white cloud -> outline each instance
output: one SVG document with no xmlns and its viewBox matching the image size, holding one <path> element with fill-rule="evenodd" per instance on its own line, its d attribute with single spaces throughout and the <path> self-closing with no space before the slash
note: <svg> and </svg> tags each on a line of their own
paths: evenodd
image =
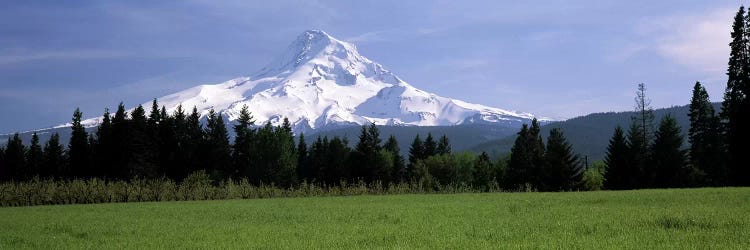
<svg viewBox="0 0 750 250">
<path fill-rule="evenodd" d="M 699 14 L 677 15 L 665 17 L 645 19 L 637 28 L 637 32 L 648 41 L 648 47 L 660 55 L 682 65 L 694 70 L 715 74 L 721 73 L 725 70 L 729 51 L 730 34 L 732 21 L 736 10 L 729 8 L 721 8 Z"/>
</svg>

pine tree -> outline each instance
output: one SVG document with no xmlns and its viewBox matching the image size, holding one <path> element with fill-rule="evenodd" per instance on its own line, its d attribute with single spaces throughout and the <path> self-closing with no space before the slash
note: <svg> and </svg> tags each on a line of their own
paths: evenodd
<svg viewBox="0 0 750 250">
<path fill-rule="evenodd" d="M 128 128 L 129 140 L 128 146 L 130 150 L 127 159 L 128 178 L 140 177 L 147 178 L 154 178 L 161 174 L 157 172 L 155 147 L 149 135 L 148 119 L 146 117 L 144 108 L 140 105 L 131 112 L 131 117 Z"/>
<path fill-rule="evenodd" d="M 328 139 L 321 137 L 319 134 L 316 140 L 312 144 L 308 153 L 307 166 L 303 168 L 300 168 L 303 173 L 301 177 L 307 179 L 312 182 L 322 183 L 326 183 L 330 181 L 335 182 L 340 181 L 334 177 L 332 181 L 325 177 L 328 172 L 324 171 L 326 162 L 325 158 L 327 153 L 328 147 Z"/>
<path fill-rule="evenodd" d="M 633 181 L 637 176 L 632 176 L 638 172 L 634 170 L 634 166 L 630 163 L 631 150 L 630 149 L 622 128 L 617 126 L 613 135 L 609 142 L 604 162 L 607 166 L 604 177 L 604 188 L 611 190 L 621 190 L 634 188 Z"/>
<path fill-rule="evenodd" d="M 653 173 L 652 169 L 646 169 L 647 159 L 650 159 L 649 142 L 643 140 L 643 131 L 637 122 L 632 122 L 627 134 L 628 147 L 629 151 L 629 163 L 633 166 L 629 168 L 630 172 L 626 176 L 628 177 L 629 189 L 645 188 L 650 186 L 653 178 Z"/>
<path fill-rule="evenodd" d="M 529 129 L 527 124 L 523 124 L 521 129 L 518 133 L 513 146 L 511 149 L 511 154 L 506 171 L 506 177 L 503 183 L 507 189 L 516 189 L 532 182 L 529 177 L 534 164 L 529 143 Z"/>
<path fill-rule="evenodd" d="M 64 169 L 67 164 L 65 163 L 66 159 L 65 158 L 63 145 L 60 144 L 59 134 L 55 133 L 50 138 L 45 145 L 43 152 L 43 161 L 42 165 L 41 176 L 46 177 L 60 177 L 62 173 L 66 171 Z"/>
<path fill-rule="evenodd" d="M 727 74 L 728 78 L 722 106 L 722 110 L 720 114 L 722 120 L 724 135 L 726 139 L 728 155 L 728 167 L 731 184 L 745 186 L 750 185 L 750 169 L 746 152 L 746 144 L 750 139 L 749 137 L 750 133 L 747 128 L 750 124 L 748 122 L 750 115 L 750 101 L 747 100 L 750 93 L 750 77 L 747 72 L 750 71 L 750 55 L 748 51 L 748 22 L 746 19 L 744 7 L 740 7 L 734 19 L 733 28 L 731 33 L 730 52 Z"/>
<path fill-rule="evenodd" d="M 436 150 L 436 153 L 439 154 L 451 154 L 452 148 L 451 150 L 451 146 L 449 140 L 446 135 L 443 135 L 439 140 Z"/>
<path fill-rule="evenodd" d="M 112 131 L 111 136 L 112 148 L 111 171 L 111 177 L 119 179 L 129 179 L 129 174 L 128 163 L 130 159 L 131 152 L 130 137 L 131 139 L 130 121 L 127 117 L 128 115 L 122 102 L 119 104 L 116 112 L 112 119 Z"/>
<path fill-rule="evenodd" d="M 430 132 L 428 134 L 424 142 L 424 157 L 426 158 L 430 156 L 433 156 L 437 154 L 437 144 L 434 139 Z"/>
<path fill-rule="evenodd" d="M 43 153 L 41 145 L 39 143 L 39 138 L 36 132 L 32 134 L 31 144 L 26 155 L 26 179 L 31 177 L 40 175 L 40 170 L 42 162 Z"/>
<path fill-rule="evenodd" d="M 89 165 L 90 167 L 89 154 L 88 135 L 81 123 L 82 115 L 81 111 L 77 107 L 73 114 L 72 123 L 72 127 L 71 138 L 69 143 L 68 150 L 70 169 L 70 177 L 88 177 L 89 173 Z"/>
<path fill-rule="evenodd" d="M 720 133 L 719 120 L 711 103 L 707 92 L 700 82 L 696 82 L 694 87 L 689 110 L 690 124 L 688 135 L 688 139 L 690 143 L 690 161 L 692 166 L 700 172 L 705 174 L 706 180 L 703 184 L 718 186 L 725 185 L 727 178 L 727 171 L 724 162 L 725 157 L 723 151 L 723 147 Z"/>
<path fill-rule="evenodd" d="M 371 182 L 377 180 L 382 176 L 388 173 L 383 171 L 386 167 L 382 166 L 382 162 L 379 162 L 378 156 L 381 148 L 378 129 L 373 123 L 369 126 L 362 125 L 359 141 L 355 147 L 355 160 L 351 163 L 355 164 L 352 167 L 354 177 L 362 179 L 367 182 Z"/>
<path fill-rule="evenodd" d="M 161 114 L 158 103 L 157 99 L 153 99 L 152 104 L 151 110 L 149 113 L 148 120 L 147 120 L 149 128 L 154 132 L 158 132 L 158 125 L 162 120 Z"/>
<path fill-rule="evenodd" d="M 384 144 L 383 148 L 391 154 L 393 159 L 393 170 L 391 175 L 391 179 L 395 182 L 405 182 L 407 179 L 407 170 L 404 157 L 401 155 L 400 150 L 397 139 L 394 135 L 390 135 L 388 139 Z"/>
<path fill-rule="evenodd" d="M 209 112 L 206 124 L 206 129 L 204 135 L 204 150 L 207 154 L 206 161 L 204 162 L 206 169 L 214 178 L 221 179 L 232 173 L 228 173 L 231 166 L 231 149 L 227 130 L 221 114 L 217 114 L 212 108 Z"/>
<path fill-rule="evenodd" d="M 410 181 L 415 177 L 415 169 L 419 161 L 425 158 L 424 148 L 424 144 L 418 133 L 414 139 L 410 147 L 409 152 L 408 160 L 409 160 L 407 167 L 406 179 Z"/>
<path fill-rule="evenodd" d="M 16 133 L 11 137 L 9 138 L 6 145 L 4 159 L 5 167 L 8 171 L 7 176 L 2 177 L 6 180 L 25 180 L 24 175 L 26 166 L 25 157 L 26 148 L 23 144 L 18 133 Z"/>
<path fill-rule="evenodd" d="M 583 170 L 581 162 L 578 156 L 573 152 L 572 147 L 565 137 L 562 131 L 558 128 L 553 128 L 550 132 L 544 157 L 545 159 L 543 181 L 545 189 L 549 191 L 559 191 L 572 190 L 580 181 L 582 176 Z"/>
<path fill-rule="evenodd" d="M 489 156 L 486 152 L 482 152 L 477 158 L 474 164 L 473 178 L 473 187 L 478 189 L 482 191 L 488 191 L 490 184 L 494 180 L 492 164 L 490 160 Z"/>
<path fill-rule="evenodd" d="M 249 171 L 251 163 L 251 145 L 253 134 L 254 119 L 246 105 L 243 105 L 238 119 L 236 125 L 234 125 L 235 141 L 232 152 L 232 156 L 234 167 L 230 172 L 230 176 L 237 177 L 249 177 L 250 172 Z"/>
<path fill-rule="evenodd" d="M 163 117 L 159 107 L 157 99 L 153 99 L 152 106 L 147 119 L 145 133 L 147 141 L 145 145 L 146 147 L 146 151 L 151 155 L 149 160 L 152 166 L 152 177 L 160 176 L 164 175 L 165 171 L 162 164 L 169 152 L 164 152 L 164 155 L 162 155 L 161 149 L 168 150 L 162 140 L 166 139 L 170 136 L 160 134 L 162 131 L 160 126 L 167 117 Z M 170 132 L 167 130 L 163 132 Z"/>
<path fill-rule="evenodd" d="M 167 113 L 166 109 L 163 105 L 159 112 L 159 122 L 156 126 L 154 135 L 158 137 L 155 144 L 158 149 L 158 153 L 156 161 L 158 176 L 165 176 L 168 178 L 173 178 L 175 168 L 184 168 L 185 164 L 175 165 L 179 162 L 179 158 L 177 155 L 181 147 L 178 141 L 178 134 L 177 122 L 175 118 Z"/>
<path fill-rule="evenodd" d="M 109 111 L 109 109 L 105 108 L 101 124 L 98 127 L 96 133 L 96 145 L 91 145 L 94 149 L 94 153 L 93 160 L 95 167 L 93 175 L 101 177 L 113 177 L 117 175 L 112 168 L 111 162 L 114 156 L 114 146 L 115 142 L 112 134 L 113 132 L 112 123 Z"/>
<path fill-rule="evenodd" d="M 205 168 L 205 165 L 202 163 L 205 156 L 202 153 L 202 141 L 204 136 L 204 132 L 200 120 L 200 115 L 197 110 L 197 107 L 194 106 L 191 113 L 185 120 L 185 131 L 181 141 L 184 145 L 184 150 L 187 154 L 184 176 L 186 176 L 191 173 Z"/>
<path fill-rule="evenodd" d="M 325 181 L 330 185 L 339 184 L 339 181 L 346 180 L 351 180 L 351 173 L 352 171 L 350 167 L 352 165 L 350 156 L 353 150 L 348 146 L 348 142 L 346 139 L 342 139 L 338 137 L 334 137 L 329 141 L 325 138 L 323 144 L 325 148 L 324 153 L 325 153 L 324 160 L 325 164 L 324 171 L 325 175 L 323 176 Z"/>
<path fill-rule="evenodd" d="M 275 130 L 277 146 L 278 163 L 277 161 L 279 171 L 274 182 L 283 187 L 288 187 L 297 184 L 297 164 L 298 158 L 296 150 L 296 146 L 294 140 L 294 135 L 288 118 L 284 118 L 281 126 Z"/>
<path fill-rule="evenodd" d="M 308 152 L 308 147 L 304 137 L 304 133 L 300 133 L 297 146 L 297 155 L 298 157 L 297 162 L 297 166 L 298 172 L 297 174 L 300 180 L 305 180 L 309 182 L 313 182 L 315 178 L 315 173 L 313 172 L 309 163 L 309 158 L 310 154 Z"/>
<path fill-rule="evenodd" d="M 667 188 L 682 187 L 686 185 L 688 180 L 685 166 L 687 162 L 686 151 L 682 149 L 683 143 L 682 133 L 675 119 L 670 115 L 666 115 L 661 121 L 658 129 L 655 135 L 655 139 L 651 149 L 652 153 L 651 164 L 655 172 L 654 185 L 656 187 Z"/>
<path fill-rule="evenodd" d="M 633 170 L 639 171 L 634 175 L 633 188 L 642 188 L 652 186 L 655 173 L 653 169 L 647 165 L 650 156 L 649 151 L 649 146 L 653 140 L 654 120 L 654 116 L 653 109 L 650 105 L 651 100 L 646 97 L 646 89 L 645 84 L 640 83 L 636 92 L 635 103 L 635 110 L 638 114 L 632 118 L 631 126 L 628 132 L 629 147 L 631 151 L 631 162 L 635 167 Z"/>
<path fill-rule="evenodd" d="M 530 157 L 532 164 L 529 170 L 529 174 L 528 178 L 529 182 L 533 187 L 538 188 L 542 187 L 542 178 L 544 170 L 544 159 L 545 147 L 541 135 L 541 126 L 536 118 L 534 118 L 529 129 L 528 137 L 526 141 L 528 145 Z"/>
</svg>

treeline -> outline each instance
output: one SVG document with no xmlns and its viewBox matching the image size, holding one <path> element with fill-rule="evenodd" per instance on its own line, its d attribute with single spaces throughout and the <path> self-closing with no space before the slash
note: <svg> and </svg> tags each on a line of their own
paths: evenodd
<svg viewBox="0 0 750 250">
<path fill-rule="evenodd" d="M 113 116 L 106 109 L 95 132 L 88 134 L 81 122 L 82 114 L 78 109 L 73 114 L 70 140 L 66 148 L 60 143 L 58 135 L 53 135 L 45 145 L 40 145 L 38 136 L 34 134 L 30 146 L 24 145 L 17 134 L 9 139 L 6 147 L 0 149 L 0 177 L 5 181 L 26 181 L 35 178 L 60 180 L 97 179 L 112 181 L 138 179 L 167 179 L 180 182 L 191 173 L 204 170 L 215 183 L 225 180 L 246 180 L 254 186 L 272 185 L 284 188 L 293 187 L 303 183 L 331 186 L 346 182 L 380 183 L 387 185 L 402 183 L 421 183 L 435 189 L 449 185 L 476 186 L 484 190 L 497 185 L 497 173 L 487 155 L 453 154 L 449 140 L 445 135 L 436 141 L 430 133 L 424 141 L 417 135 L 409 152 L 408 163 L 402 155 L 395 137 L 391 135 L 384 143 L 380 138 L 379 130 L 374 124 L 363 126 L 359 140 L 352 149 L 346 139 L 319 137 L 308 145 L 302 133 L 296 141 L 289 122 L 286 118 L 280 127 L 273 126 L 269 123 L 257 127 L 247 107 L 243 107 L 233 128 L 236 139 L 231 144 L 223 116 L 211 110 L 203 122 L 196 108 L 187 114 L 180 105 L 171 114 L 154 99 L 149 115 L 140 105 L 128 114 L 121 103 Z"/>
<path fill-rule="evenodd" d="M 672 117 L 666 117 L 659 122 L 658 128 L 654 129 L 653 114 L 645 95 L 645 86 L 640 85 L 637 99 L 637 105 L 640 115 L 635 117 L 626 135 L 622 128 L 617 127 L 610 141 L 607 151 L 606 162 L 608 166 L 605 178 L 605 188 L 613 189 L 656 188 L 702 186 L 750 186 L 750 162 L 747 149 L 745 144 L 750 140 L 750 75 L 750 16 L 745 13 L 744 7 L 740 7 L 734 19 L 731 36 L 730 55 L 727 72 L 728 80 L 720 112 L 716 112 L 710 102 L 708 93 L 698 81 L 694 86 L 689 109 L 690 126 L 688 133 L 689 149 L 684 149 L 684 139 L 681 135 L 681 130 Z"/>
</svg>

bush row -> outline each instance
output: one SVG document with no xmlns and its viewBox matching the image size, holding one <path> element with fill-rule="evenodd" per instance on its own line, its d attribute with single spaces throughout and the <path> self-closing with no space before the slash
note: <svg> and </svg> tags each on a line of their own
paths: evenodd
<svg viewBox="0 0 750 250">
<path fill-rule="evenodd" d="M 247 179 L 214 182 L 203 170 L 190 175 L 180 183 L 167 179 L 134 179 L 130 181 L 109 181 L 95 178 L 91 179 L 57 180 L 35 178 L 29 181 L 0 183 L 0 206 L 20 206 L 128 202 L 171 201 L 238 199 L 247 199 L 291 197 L 338 196 L 363 195 L 441 193 L 461 193 L 487 191 L 500 191 L 497 185 L 492 185 L 489 189 L 479 190 L 467 185 L 441 185 L 437 183 L 429 183 L 419 182 L 384 185 L 380 182 L 368 184 L 364 182 L 350 183 L 342 182 L 337 185 L 329 186 L 313 184 L 304 182 L 294 187 L 285 188 L 272 185 L 252 185 Z"/>
</svg>

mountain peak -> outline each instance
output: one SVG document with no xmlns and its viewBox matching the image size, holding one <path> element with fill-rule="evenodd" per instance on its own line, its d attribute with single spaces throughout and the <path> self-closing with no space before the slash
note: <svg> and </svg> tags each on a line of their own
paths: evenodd
<svg viewBox="0 0 750 250">
<path fill-rule="evenodd" d="M 248 107 L 259 125 L 268 122 L 279 126 L 284 118 L 288 118 L 296 132 L 317 129 L 328 129 L 340 126 L 359 125 L 373 123 L 380 125 L 435 126 L 482 123 L 497 124 L 502 126 L 517 127 L 532 120 L 533 115 L 489 107 L 440 96 L 413 87 L 382 66 L 359 54 L 355 46 L 337 39 L 320 30 L 308 30 L 297 36 L 280 56 L 257 74 L 234 79 L 218 84 L 197 86 L 183 91 L 159 98 L 160 104 L 165 105 L 168 112 L 173 112 L 179 104 L 186 108 L 196 107 L 201 115 L 205 116 L 212 109 L 226 117 L 231 122 L 237 119 L 243 106 Z M 89 126 L 97 124 L 101 117 L 84 121 Z"/>
<path fill-rule="evenodd" d="M 320 61 L 325 61 L 330 60 L 325 57 L 334 57 L 343 60 L 351 60 L 358 61 L 367 60 L 359 55 L 355 46 L 337 39 L 322 30 L 307 30 L 298 36 L 288 47 L 285 53 L 271 63 L 260 71 L 256 76 L 267 76 L 288 73 L 294 71 L 297 67 L 319 57 Z"/>
<path fill-rule="evenodd" d="M 309 42 L 315 40 L 329 40 L 327 41 L 335 40 L 335 38 L 331 37 L 329 34 L 322 30 L 307 30 L 298 36 L 297 41 L 302 41 Z"/>
</svg>

